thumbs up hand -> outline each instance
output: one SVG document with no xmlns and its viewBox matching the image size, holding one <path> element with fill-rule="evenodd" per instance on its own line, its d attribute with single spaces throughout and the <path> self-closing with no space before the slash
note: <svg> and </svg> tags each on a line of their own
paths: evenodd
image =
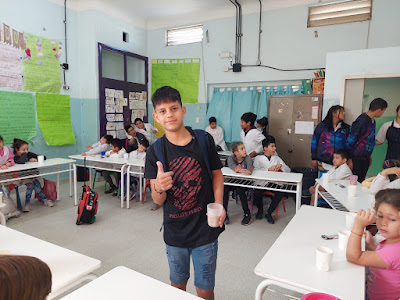
<svg viewBox="0 0 400 300">
<path fill-rule="evenodd" d="M 172 171 L 166 172 L 164 172 L 162 163 L 159 161 L 156 162 L 158 168 L 156 181 L 155 185 L 156 191 L 160 193 L 168 190 L 172 187 L 173 183 L 172 177 L 173 173 Z"/>
</svg>

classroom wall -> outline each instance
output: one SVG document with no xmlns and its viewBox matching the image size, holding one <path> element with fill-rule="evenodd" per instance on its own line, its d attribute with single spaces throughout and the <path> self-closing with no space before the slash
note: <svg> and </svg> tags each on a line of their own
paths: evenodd
<svg viewBox="0 0 400 300">
<path fill-rule="evenodd" d="M 365 49 L 367 44 L 371 47 L 379 47 L 400 46 L 400 36 L 395 32 L 400 26 L 400 19 L 396 17 L 400 12 L 399 1 L 395 0 L 374 1 L 372 18 L 371 22 L 360 22 L 315 28 L 307 28 L 307 6 L 301 6 L 262 12 L 261 63 L 280 68 L 311 68 L 326 67 L 327 53 L 348 50 Z M 165 30 L 170 28 L 163 28 L 148 31 L 147 52 L 149 59 L 164 58 L 200 57 L 202 62 L 199 86 L 199 103 L 207 103 L 207 86 L 216 83 L 232 83 L 270 81 L 282 80 L 283 81 L 304 79 L 313 77 L 313 71 L 289 72 L 283 72 L 260 67 L 243 68 L 241 73 L 223 72 L 221 68 L 229 65 L 228 59 L 219 59 L 219 52 L 229 51 L 234 53 L 235 39 L 235 18 L 226 18 L 203 22 L 204 30 L 209 32 L 209 42 L 204 39 L 203 43 L 165 47 Z M 258 39 L 258 14 L 243 15 L 242 64 L 255 64 L 257 59 Z M 196 105 L 187 104 L 188 113 L 193 119 L 186 118 L 186 124 L 196 127 L 205 126 L 207 122 L 194 123 L 195 117 L 205 120 L 205 112 L 198 110 Z M 318 39 L 314 35 L 314 30 L 318 30 Z M 151 84 L 151 70 L 149 79 Z M 368 37 L 368 26 L 370 33 Z"/>
</svg>

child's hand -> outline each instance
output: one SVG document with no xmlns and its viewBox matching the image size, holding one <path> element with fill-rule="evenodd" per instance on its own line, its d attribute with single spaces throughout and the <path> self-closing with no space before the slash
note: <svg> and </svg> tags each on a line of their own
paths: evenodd
<svg viewBox="0 0 400 300">
<path fill-rule="evenodd" d="M 388 176 L 386 175 L 396 174 L 399 178 L 400 176 L 400 167 L 391 167 L 393 168 L 388 168 L 383 170 L 381 173 L 382 176 Z"/>
<path fill-rule="evenodd" d="M 32 158 L 28 161 L 31 162 L 37 162 L 38 160 L 34 158 Z"/>
<path fill-rule="evenodd" d="M 11 167 L 12 165 L 10 161 L 7 161 L 5 165 L 7 166 L 5 167 Z"/>
<path fill-rule="evenodd" d="M 84 151 L 81 155 L 82 156 L 86 156 L 87 155 Z"/>
<path fill-rule="evenodd" d="M 277 171 L 281 170 L 282 166 L 282 164 L 277 164 L 275 167 L 275 171 Z"/>
<path fill-rule="evenodd" d="M 0 170 L 4 170 L 9 168 L 5 165 L 1 166 L 0 165 Z"/>
<path fill-rule="evenodd" d="M 163 192 L 168 190 L 172 187 L 173 183 L 173 181 L 172 177 L 173 173 L 172 171 L 166 172 L 164 172 L 163 166 L 161 162 L 157 161 L 157 163 L 156 163 L 158 168 L 156 181 L 155 185 L 156 185 L 155 189 L 159 192 Z"/>
<path fill-rule="evenodd" d="M 241 165 L 237 165 L 235 169 L 235 172 L 240 173 L 242 169 Z"/>
<path fill-rule="evenodd" d="M 376 221 L 376 217 L 374 211 L 371 211 L 369 208 L 367 211 L 361 210 L 358 211 L 355 221 L 353 229 L 356 230 L 360 231 L 360 229 L 363 233 L 365 227 L 375 222 Z"/>
<path fill-rule="evenodd" d="M 87 146 L 86 149 L 91 150 L 94 148 L 90 146 Z"/>
<path fill-rule="evenodd" d="M 251 172 L 250 171 L 246 169 L 242 169 L 241 172 L 242 173 L 246 175 L 251 175 Z"/>
</svg>

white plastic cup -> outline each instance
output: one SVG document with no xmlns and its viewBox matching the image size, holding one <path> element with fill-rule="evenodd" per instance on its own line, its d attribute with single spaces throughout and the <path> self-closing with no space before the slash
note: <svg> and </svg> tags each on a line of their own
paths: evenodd
<svg viewBox="0 0 400 300">
<path fill-rule="evenodd" d="M 328 184 L 329 183 L 330 175 L 328 173 L 324 173 L 322 176 L 322 180 L 324 184 Z"/>
<path fill-rule="evenodd" d="M 43 164 L 44 162 L 44 156 L 43 155 L 39 155 L 38 157 L 37 155 L 37 159 L 39 164 Z"/>
<path fill-rule="evenodd" d="M 340 230 L 338 233 L 338 235 L 339 249 L 344 250 L 346 250 L 347 246 L 348 240 L 351 234 L 351 231 L 347 230 Z"/>
<path fill-rule="evenodd" d="M 348 196 L 351 197 L 355 197 L 357 194 L 357 185 L 350 185 L 346 188 L 348 188 Z"/>
<path fill-rule="evenodd" d="M 123 157 L 125 159 L 123 160 L 128 160 L 129 158 L 129 153 L 125 153 Z"/>
<path fill-rule="evenodd" d="M 222 214 L 223 208 L 223 207 L 221 204 L 217 203 L 210 203 L 207 205 L 207 209 L 208 225 L 211 227 L 215 227 L 213 228 L 219 227 L 219 220 Z"/>
<path fill-rule="evenodd" d="M 328 272 L 326 271 L 330 271 L 333 257 L 333 250 L 327 247 L 321 246 L 320 246 L 316 248 L 316 266 L 318 270 Z"/>
<path fill-rule="evenodd" d="M 347 212 L 346 215 L 346 229 L 350 231 L 351 231 L 354 225 L 355 219 L 357 214 L 353 212 Z"/>
</svg>

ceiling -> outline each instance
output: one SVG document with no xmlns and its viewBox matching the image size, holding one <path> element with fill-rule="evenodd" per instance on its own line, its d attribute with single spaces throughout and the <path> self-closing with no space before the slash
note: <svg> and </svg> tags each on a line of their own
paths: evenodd
<svg viewBox="0 0 400 300">
<path fill-rule="evenodd" d="M 138 26 L 149 29 L 153 29 L 194 23 L 209 20 L 234 16 L 235 14 L 235 6 L 228 0 L 111 0 L 67 0 L 68 7 L 79 11 L 92 10 L 98 10 Z M 321 2 L 317 0 L 261 0 L 262 4 L 263 10 L 270 10 L 310 4 Z M 257 12 L 259 9 L 259 0 L 237 0 L 242 5 L 243 14 Z M 60 0 L 49 0 L 62 5 L 64 1 Z"/>
</svg>

